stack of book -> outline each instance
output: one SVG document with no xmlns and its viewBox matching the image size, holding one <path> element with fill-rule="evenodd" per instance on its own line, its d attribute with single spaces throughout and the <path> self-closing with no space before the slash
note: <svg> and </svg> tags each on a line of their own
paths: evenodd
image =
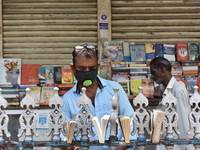
<svg viewBox="0 0 200 150">
<path fill-rule="evenodd" d="M 0 87 L 2 90 L 2 94 L 1 94 L 3 97 L 4 98 L 7 100 L 9 106 L 10 105 L 19 105 L 19 86 L 17 85 L 11 85 L 5 84 L 1 84 Z"/>
<path fill-rule="evenodd" d="M 146 78 L 147 74 L 147 68 L 149 67 L 147 67 L 145 62 L 141 61 L 143 62 L 139 62 L 140 61 L 136 62 L 129 62 L 130 72 L 130 79 L 141 79 Z"/>
<path fill-rule="evenodd" d="M 197 77 L 185 77 L 186 83 L 186 87 L 190 96 L 192 96 L 194 93 L 194 86 L 197 86 L 198 85 L 197 81 Z"/>
<path fill-rule="evenodd" d="M 114 81 L 125 80 L 129 80 L 130 72 L 130 71 L 129 67 L 128 62 L 113 62 L 111 63 L 112 71 L 112 80 Z"/>
<path fill-rule="evenodd" d="M 171 70 L 172 75 L 182 75 L 183 71 L 182 67 L 178 61 L 175 61 L 171 62 L 172 68 L 172 72 Z"/>
<path fill-rule="evenodd" d="M 50 99 L 54 94 L 55 93 L 54 88 L 57 87 L 59 88 L 58 94 L 60 95 L 58 96 L 62 96 L 71 89 L 74 85 L 75 84 L 61 84 L 51 83 L 53 84 L 49 84 L 31 85 L 19 85 L 19 99 L 20 101 L 25 97 L 26 93 L 26 88 L 29 88 L 30 90 L 30 95 L 35 101 L 35 106 L 48 105 L 49 105 L 49 101 Z"/>
<path fill-rule="evenodd" d="M 117 82 L 122 85 L 122 87 L 128 96 L 129 94 L 130 96 L 130 89 L 129 87 L 130 83 L 129 85 L 130 70 L 128 62 L 111 62 L 112 70 L 112 80 Z"/>
<path fill-rule="evenodd" d="M 190 61 L 186 62 L 182 61 L 182 67 L 183 75 L 186 76 L 197 76 L 198 74 L 198 62 L 196 61 Z"/>
<path fill-rule="evenodd" d="M 19 85 L 19 99 L 20 101 L 25 97 L 26 93 L 26 88 L 30 88 L 31 90 L 31 87 L 36 87 L 39 85 L 35 84 L 26 84 L 22 85 L 23 84 Z M 32 88 L 32 90 L 33 90 L 33 89 Z"/>
</svg>

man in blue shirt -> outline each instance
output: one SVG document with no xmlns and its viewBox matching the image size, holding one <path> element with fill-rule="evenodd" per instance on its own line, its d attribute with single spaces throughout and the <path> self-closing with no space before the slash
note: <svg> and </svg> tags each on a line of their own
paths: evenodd
<svg viewBox="0 0 200 150">
<path fill-rule="evenodd" d="M 126 94 L 120 84 L 116 82 L 103 79 L 97 76 L 99 64 L 98 61 L 98 51 L 94 46 L 85 44 L 86 45 L 76 46 L 72 54 L 73 58 L 73 62 L 70 66 L 78 82 L 77 81 L 76 85 L 63 96 L 64 105 L 61 109 L 65 116 L 68 122 L 72 119 L 76 118 L 76 116 L 79 112 L 81 108 L 77 107 L 76 103 L 81 96 L 82 95 L 81 88 L 84 87 L 86 88 L 86 94 L 90 99 L 93 105 L 89 109 L 90 113 L 94 116 L 98 116 L 99 119 L 106 115 L 111 115 L 112 111 L 112 97 L 114 96 L 114 92 L 113 87 L 119 87 L 118 96 L 118 115 L 127 115 L 132 118 L 134 111 L 130 103 Z M 95 136 L 88 135 L 89 140 L 98 140 L 98 137 L 96 131 L 92 125 L 94 133 L 95 131 Z M 106 140 L 109 140 L 110 126 L 109 124 L 106 134 Z M 118 140 L 123 140 L 121 131 L 118 131 Z M 108 148 L 96 146 L 97 147 L 90 147 L 90 149 L 108 149 Z M 128 147 L 122 146 L 118 146 L 117 150 L 122 150 Z M 80 133 L 74 140 L 80 140 L 81 136 Z M 138 135 L 133 135 L 135 136 L 131 136 L 131 139 L 136 139 Z M 62 139 L 65 136 L 61 135 Z"/>
</svg>

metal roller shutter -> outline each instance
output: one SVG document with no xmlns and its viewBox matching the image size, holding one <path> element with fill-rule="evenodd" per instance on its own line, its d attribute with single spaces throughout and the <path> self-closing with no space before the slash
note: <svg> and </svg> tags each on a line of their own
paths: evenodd
<svg viewBox="0 0 200 150">
<path fill-rule="evenodd" d="M 188 43 L 191 42 L 199 43 L 200 35 L 200 2 L 184 2 L 181 0 L 162 0 L 164 1 L 156 0 L 150 0 L 142 1 L 140 0 L 132 1 L 112 0 L 112 40 L 121 40 L 129 42 L 133 42 L 141 44 L 153 42 L 154 43 L 170 43 L 172 44 L 184 42 Z"/>
<path fill-rule="evenodd" d="M 71 63 L 71 52 L 74 46 L 82 44 L 86 42 L 90 44 L 97 45 L 97 0 L 75 0 L 77 1 L 69 0 L 4 0 L 2 1 L 3 27 L 3 58 L 22 58 L 22 64 L 37 64 L 58 66 L 65 65 Z"/>
</svg>

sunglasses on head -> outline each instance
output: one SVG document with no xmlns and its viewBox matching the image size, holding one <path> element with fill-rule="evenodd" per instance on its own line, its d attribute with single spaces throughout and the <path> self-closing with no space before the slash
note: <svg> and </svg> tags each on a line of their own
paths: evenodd
<svg viewBox="0 0 200 150">
<path fill-rule="evenodd" d="M 87 44 L 76 46 L 74 47 L 74 51 L 78 51 L 77 52 L 84 50 L 88 50 L 86 49 L 91 50 L 94 52 L 98 51 L 97 50 L 95 46 L 91 45 L 89 45 L 86 43 Z"/>
</svg>

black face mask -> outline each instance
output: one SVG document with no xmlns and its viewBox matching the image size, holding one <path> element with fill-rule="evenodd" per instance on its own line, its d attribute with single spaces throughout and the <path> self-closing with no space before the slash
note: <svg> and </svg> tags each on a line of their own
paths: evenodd
<svg viewBox="0 0 200 150">
<path fill-rule="evenodd" d="M 80 83 L 85 86 L 89 86 L 93 83 L 97 76 L 97 69 L 93 69 L 95 70 L 85 71 L 80 71 L 76 70 L 76 75 L 75 76 L 79 83 Z"/>
</svg>

